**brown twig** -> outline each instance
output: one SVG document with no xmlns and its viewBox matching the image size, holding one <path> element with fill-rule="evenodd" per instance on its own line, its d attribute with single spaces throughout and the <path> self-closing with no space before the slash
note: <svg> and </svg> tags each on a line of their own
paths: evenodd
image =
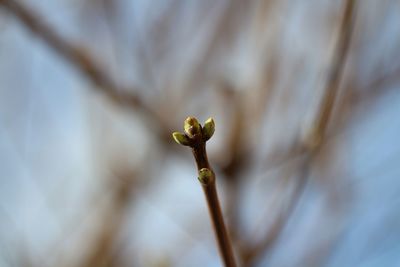
<svg viewBox="0 0 400 267">
<path fill-rule="evenodd" d="M 121 169 L 111 181 L 114 185 L 110 187 L 112 193 L 111 203 L 100 217 L 101 224 L 98 232 L 96 235 L 95 241 L 87 253 L 84 257 L 83 261 L 76 266 L 83 267 L 93 267 L 110 266 L 110 262 L 112 261 L 113 251 L 117 242 L 117 238 L 122 229 L 125 222 L 127 210 L 134 194 L 136 179 L 135 171 Z"/>
<path fill-rule="evenodd" d="M 139 111 L 147 116 L 153 123 L 148 123 L 154 128 L 155 125 L 161 126 L 156 130 L 159 130 L 159 134 L 164 141 L 167 134 L 161 131 L 166 128 L 165 123 L 154 110 L 141 100 L 141 98 L 133 92 L 133 88 L 124 88 L 118 85 L 115 81 L 85 50 L 78 45 L 68 41 L 64 38 L 53 28 L 40 19 L 40 15 L 17 1 L 11 0 L 0 0 L 0 4 L 8 10 L 27 28 L 38 37 L 41 39 L 51 48 L 79 70 L 83 74 L 96 86 L 95 88 L 103 93 L 110 99 L 123 107 Z"/>
<path fill-rule="evenodd" d="M 309 159 L 305 158 L 301 158 L 300 173 L 296 181 L 297 183 L 295 188 L 291 195 L 287 205 L 284 211 L 280 213 L 274 222 L 265 236 L 260 242 L 255 245 L 251 245 L 245 244 L 245 247 L 242 247 L 241 252 L 241 257 L 243 262 L 243 266 L 253 266 L 261 255 L 266 252 L 270 250 L 278 239 L 288 220 L 290 216 L 294 211 L 305 187 L 310 170 L 310 166 L 307 163 Z"/>
<path fill-rule="evenodd" d="M 202 186 L 207 202 L 208 208 L 216 237 L 220 254 L 224 263 L 224 266 L 229 267 L 235 267 L 236 265 L 231 243 L 225 225 L 217 193 L 215 178 L 215 174 L 212 169 L 208 161 L 206 150 L 206 141 L 213 135 L 215 126 L 212 119 L 207 120 L 202 128 L 194 117 L 188 117 L 185 122 L 185 134 L 177 132 L 173 134 L 174 139 L 180 144 L 191 147 L 199 175 L 199 180 Z"/>
<path fill-rule="evenodd" d="M 312 131 L 305 141 L 304 148 L 305 158 L 301 167 L 297 187 L 290 201 L 289 206 L 282 215 L 279 216 L 264 239 L 259 243 L 244 251 L 243 256 L 244 266 L 250 266 L 254 265 L 255 261 L 272 246 L 279 237 L 304 190 L 313 162 L 325 139 L 327 128 L 331 119 L 333 109 L 337 96 L 349 48 L 354 25 L 354 12 L 356 4 L 356 0 L 347 0 L 345 4 L 344 12 L 339 31 L 339 36 L 333 56 L 333 60 L 330 68 L 321 103 Z"/>
<path fill-rule="evenodd" d="M 349 105 L 346 111 L 348 113 L 352 113 L 361 107 L 368 105 L 372 102 L 384 96 L 397 88 L 391 85 L 395 84 L 400 78 L 400 67 L 398 67 L 374 79 L 365 85 L 361 85 L 356 83 L 345 86 L 349 89 L 348 94 L 348 99 Z M 282 167 L 304 156 L 306 151 L 298 145 L 290 149 L 290 153 L 286 150 L 278 153 L 283 156 L 273 158 L 266 160 L 263 166 L 263 171 L 266 172 Z M 337 129 L 333 129 L 333 131 L 326 135 L 324 144 L 321 144 L 320 149 L 322 148 L 327 141 L 337 137 L 341 132 Z M 353 89 L 357 87 L 357 91 Z M 342 126 L 338 128 L 343 128 L 343 124 Z"/>
<path fill-rule="evenodd" d="M 339 38 L 333 55 L 333 59 L 327 80 L 321 104 L 315 123 L 314 132 L 317 136 L 312 137 L 317 138 L 319 143 L 316 145 L 319 147 L 322 140 L 326 133 L 328 123 L 330 122 L 331 116 L 340 86 L 340 82 L 343 75 L 346 60 L 350 44 L 350 42 L 354 26 L 354 12 L 356 0 L 347 0 L 345 4 L 343 19 L 339 31 Z"/>
</svg>

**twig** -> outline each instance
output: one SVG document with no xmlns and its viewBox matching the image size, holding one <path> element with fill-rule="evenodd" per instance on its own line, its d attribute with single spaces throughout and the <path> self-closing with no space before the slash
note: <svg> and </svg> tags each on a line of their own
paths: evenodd
<svg viewBox="0 0 400 267">
<path fill-rule="evenodd" d="M 264 238 L 260 242 L 255 245 L 250 245 L 246 244 L 241 250 L 241 257 L 243 262 L 243 266 L 253 266 L 260 256 L 264 253 L 269 251 L 278 239 L 286 224 L 290 216 L 294 211 L 298 202 L 307 183 L 308 176 L 310 171 L 310 167 L 308 164 L 309 159 L 305 158 L 301 158 L 300 173 L 296 180 L 297 184 L 294 191 L 291 195 L 287 206 L 284 211 L 280 213 L 269 230 Z"/>
<path fill-rule="evenodd" d="M 339 38 L 336 46 L 330 71 L 329 70 L 327 81 L 324 92 L 325 92 L 322 101 L 314 127 L 314 133 L 310 136 L 316 139 L 316 147 L 319 147 L 326 133 L 328 123 L 330 122 L 331 116 L 340 85 L 341 78 L 342 78 L 351 38 L 354 26 L 354 11 L 356 3 L 356 0 L 346 0 L 343 18 L 339 31 Z"/>
<path fill-rule="evenodd" d="M 374 79 L 365 85 L 356 84 L 347 85 L 346 88 L 357 88 L 357 90 L 349 91 L 349 107 L 350 109 L 345 112 L 352 112 L 356 109 L 369 104 L 373 101 L 375 101 L 381 97 L 385 96 L 385 94 L 397 89 L 399 89 L 391 85 L 400 80 L 400 67 L 397 67 L 392 70 Z M 305 155 L 306 151 L 297 145 L 291 148 L 289 153 L 288 151 L 279 152 L 284 155 L 276 159 L 276 157 L 264 161 L 263 167 L 262 171 L 267 172 L 279 168 L 296 160 Z M 334 128 L 333 131 L 325 135 L 325 140 L 324 144 L 321 144 L 320 149 L 322 148 L 328 139 L 330 140 L 338 136 L 341 132 Z"/>
<path fill-rule="evenodd" d="M 127 211 L 131 200 L 134 196 L 136 177 L 135 171 L 121 169 L 123 170 L 118 170 L 117 174 L 112 181 L 115 185 L 109 188 L 112 192 L 111 203 L 99 218 L 101 222 L 100 228 L 96 236 L 95 241 L 85 256 L 82 262 L 76 266 L 81 267 L 94 267 L 109 266 L 112 259 L 113 250 L 117 242 L 116 238 L 123 228 Z"/>
<path fill-rule="evenodd" d="M 236 267 L 231 243 L 224 222 L 218 198 L 215 180 L 215 175 L 208 161 L 206 150 L 206 141 L 210 139 L 214 132 L 215 127 L 214 122 L 211 118 L 205 122 L 203 128 L 194 117 L 188 117 L 185 121 L 185 133 L 175 132 L 173 134 L 175 141 L 180 144 L 191 147 L 192 151 L 197 167 L 199 176 L 198 178 L 202 186 L 207 202 L 210 215 L 218 245 L 219 251 L 225 266 L 228 267 Z"/>
<path fill-rule="evenodd" d="M 268 250 L 279 237 L 304 190 L 312 164 L 325 139 L 327 128 L 332 116 L 332 112 L 338 92 L 349 48 L 354 25 L 354 12 L 356 5 L 356 0 L 347 0 L 345 4 L 344 12 L 339 31 L 339 35 L 332 62 L 320 107 L 312 130 L 305 142 L 304 147 L 305 159 L 300 170 L 299 182 L 291 199 L 289 206 L 281 216 L 279 216 L 262 242 L 244 251 L 244 266 L 252 266 L 259 257 Z"/>
<path fill-rule="evenodd" d="M 395 83 L 400 81 L 400 66 L 398 66 L 379 76 L 364 86 L 357 84 L 355 86 L 359 90 L 354 90 L 350 96 L 351 105 L 353 106 L 361 103 L 368 102 L 377 98 L 381 95 L 385 93 L 394 89 L 399 89 L 392 85 L 396 84 Z"/>
<path fill-rule="evenodd" d="M 139 96 L 133 93 L 131 88 L 121 88 L 105 70 L 83 49 L 77 45 L 68 41 L 64 38 L 53 28 L 41 20 L 39 15 L 32 10 L 17 1 L 11 0 L 0 0 L 0 4 L 8 10 L 27 28 L 38 37 L 43 40 L 46 44 L 74 66 L 92 82 L 97 86 L 95 88 L 102 92 L 110 99 L 114 102 L 124 107 L 132 109 L 139 110 L 154 122 L 149 125 L 159 125 L 161 130 L 165 124 L 154 110 L 144 103 Z M 160 136 L 165 139 L 166 134 L 160 131 Z"/>
</svg>

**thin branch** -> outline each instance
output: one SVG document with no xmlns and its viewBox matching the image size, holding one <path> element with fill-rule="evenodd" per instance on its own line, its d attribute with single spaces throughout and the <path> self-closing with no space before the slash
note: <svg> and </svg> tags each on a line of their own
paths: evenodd
<svg viewBox="0 0 400 267">
<path fill-rule="evenodd" d="M 344 69 L 352 35 L 354 26 L 354 12 L 356 0 L 347 0 L 345 6 L 343 18 L 340 28 L 338 42 L 333 57 L 333 61 L 328 76 L 323 98 L 315 124 L 315 132 L 316 136 L 321 142 L 326 133 L 328 124 L 330 122 L 331 116 L 340 86 L 341 79 L 343 76 Z"/>
<path fill-rule="evenodd" d="M 241 256 L 243 261 L 243 266 L 253 266 L 259 257 L 264 253 L 269 251 L 273 246 L 280 236 L 290 216 L 294 211 L 301 196 L 307 182 L 308 176 L 311 168 L 308 162 L 309 158 L 303 158 L 300 167 L 300 173 L 296 181 L 297 183 L 291 195 L 287 205 L 284 211 L 280 213 L 267 233 L 267 235 L 258 243 L 254 246 L 248 246 L 251 248 L 242 248 L 241 252 L 242 252 Z"/>
<path fill-rule="evenodd" d="M 199 180 L 201 184 L 208 204 L 208 208 L 218 245 L 219 251 L 225 267 L 235 267 L 236 265 L 231 243 L 225 225 L 217 193 L 215 178 L 215 174 L 212 169 L 208 161 L 206 150 L 206 141 L 210 139 L 214 132 L 215 127 L 214 122 L 212 119 L 206 121 L 203 128 L 194 117 L 188 117 L 185 121 L 185 133 L 175 132 L 173 135 L 174 139 L 180 144 L 191 147 L 194 158 L 196 163 L 199 176 Z"/>
<path fill-rule="evenodd" d="M 355 20 L 354 16 L 356 4 L 356 0 L 346 0 L 343 18 L 340 26 L 339 35 L 332 62 L 320 107 L 312 131 L 309 136 L 304 147 L 305 159 L 300 170 L 297 187 L 291 198 L 289 206 L 277 219 L 261 243 L 255 245 L 244 251 L 244 266 L 253 266 L 258 258 L 270 249 L 280 236 L 299 200 L 305 187 L 313 162 L 325 139 L 327 128 L 332 117 L 332 112 L 337 96 L 343 74 L 344 67 L 346 62 Z"/>
<path fill-rule="evenodd" d="M 81 267 L 94 267 L 109 266 L 113 255 L 113 250 L 117 242 L 118 235 L 123 228 L 126 218 L 127 211 L 131 200 L 134 196 L 136 179 L 135 171 L 131 170 L 123 170 L 122 168 L 112 180 L 113 186 L 110 187 L 112 194 L 111 202 L 103 214 L 101 214 L 99 219 L 101 222 L 100 228 L 96 236 L 95 241 L 85 256 L 81 263 L 76 266 Z"/>
<path fill-rule="evenodd" d="M 159 125 L 161 130 L 165 124 L 155 112 L 155 111 L 143 102 L 138 95 L 134 94 L 132 88 L 121 88 L 113 79 L 84 49 L 73 43 L 68 41 L 64 38 L 53 28 L 41 20 L 39 15 L 32 10 L 17 1 L 9 0 L 0 0 L 0 4 L 16 17 L 27 28 L 34 34 L 45 42 L 51 48 L 76 68 L 96 86 L 95 88 L 103 93 L 114 102 L 124 107 L 132 109 L 139 110 L 153 121 L 152 125 Z M 163 136 L 165 140 L 166 133 L 159 134 Z"/>
<path fill-rule="evenodd" d="M 397 89 L 395 86 L 391 86 L 400 80 L 400 66 L 370 81 L 367 85 L 351 84 L 346 86 L 349 90 L 348 92 L 349 96 L 348 96 L 350 104 L 348 112 L 352 112 L 356 109 L 369 104 L 372 101 L 376 101 L 380 97 L 386 96 L 385 94 Z M 280 168 L 304 156 L 306 151 L 297 144 L 288 151 L 279 151 L 282 156 L 278 157 L 274 157 L 264 161 L 263 167 L 262 171 L 266 172 Z M 324 144 L 321 144 L 320 149 L 323 147 L 327 140 L 337 137 L 340 133 L 337 129 L 333 129 L 333 131 L 325 135 L 325 140 Z M 358 90 L 351 90 L 354 86 Z"/>
<path fill-rule="evenodd" d="M 373 99 L 375 99 L 380 95 L 386 92 L 397 88 L 393 85 L 400 81 L 400 66 L 398 66 L 378 77 L 370 82 L 366 86 L 356 85 L 358 88 L 359 86 L 358 90 L 353 91 L 350 100 L 352 105 L 355 105 L 361 102 L 367 102 Z"/>
</svg>

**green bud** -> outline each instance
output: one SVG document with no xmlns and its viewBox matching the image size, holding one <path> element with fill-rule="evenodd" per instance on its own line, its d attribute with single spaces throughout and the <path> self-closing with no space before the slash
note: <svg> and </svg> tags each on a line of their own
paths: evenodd
<svg viewBox="0 0 400 267">
<path fill-rule="evenodd" d="M 210 169 L 206 168 L 202 168 L 198 173 L 199 177 L 198 178 L 201 183 L 206 185 L 210 183 L 214 177 L 213 173 Z"/>
<path fill-rule="evenodd" d="M 203 136 L 203 140 L 206 141 L 210 139 L 213 135 L 215 131 L 215 123 L 213 119 L 214 118 L 210 118 L 205 121 L 202 131 Z"/>
<path fill-rule="evenodd" d="M 199 123 L 196 118 L 192 117 L 189 117 L 185 120 L 184 125 L 184 131 L 187 135 L 188 137 L 192 138 L 195 136 L 199 135 L 201 132 L 201 127 Z"/>
<path fill-rule="evenodd" d="M 182 133 L 178 132 L 174 132 L 172 135 L 174 140 L 179 144 L 186 146 L 189 146 L 190 144 L 190 140 L 187 136 Z"/>
</svg>

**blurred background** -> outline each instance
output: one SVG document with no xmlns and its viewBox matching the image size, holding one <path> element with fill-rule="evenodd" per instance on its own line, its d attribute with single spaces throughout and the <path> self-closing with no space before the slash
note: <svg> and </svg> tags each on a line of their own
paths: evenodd
<svg viewBox="0 0 400 267">
<path fill-rule="evenodd" d="M 46 267 L 221 266 L 202 190 L 197 180 L 196 168 L 190 150 L 175 143 L 169 134 L 182 130 L 184 119 L 191 114 L 203 122 L 210 116 L 216 120 L 216 133 L 207 145 L 210 162 L 217 175 L 218 191 L 239 266 L 364 266 L 400 266 L 400 140 L 400 1 L 396 0 L 321 0 L 302 1 L 274 0 L 202 0 L 127 1 L 123 0 L 0 0 L 0 266 Z"/>
</svg>

